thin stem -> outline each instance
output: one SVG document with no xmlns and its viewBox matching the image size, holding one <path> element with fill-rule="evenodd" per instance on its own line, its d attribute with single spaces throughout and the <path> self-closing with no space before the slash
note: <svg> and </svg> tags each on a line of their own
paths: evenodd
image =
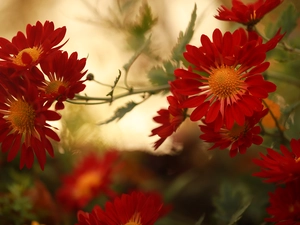
<svg viewBox="0 0 300 225">
<path fill-rule="evenodd" d="M 287 140 L 286 139 L 282 130 L 280 127 L 280 125 L 277 119 L 272 111 L 264 100 L 262 100 L 262 101 L 265 106 L 265 107 L 269 109 L 269 112 L 271 116 L 274 121 L 277 128 L 279 132 L 280 137 L 283 142 Z"/>
<path fill-rule="evenodd" d="M 94 79 L 95 80 L 91 80 L 93 81 L 100 85 L 112 88 L 114 87 L 111 85 L 100 82 Z M 115 88 L 118 88 L 128 90 L 128 88 L 120 86 L 115 86 Z"/>
<path fill-rule="evenodd" d="M 151 35 L 150 35 L 143 45 L 132 57 L 127 64 L 126 63 L 123 67 L 125 71 L 124 79 L 124 83 L 127 89 L 131 89 L 133 88 L 129 86 L 128 81 L 128 77 L 129 71 L 131 67 L 138 57 L 143 53 L 145 49 L 149 46 L 151 38 Z"/>
<path fill-rule="evenodd" d="M 274 71 L 267 73 L 267 76 L 275 79 L 283 81 L 292 85 L 294 85 L 298 87 L 300 87 L 300 81 L 297 79 L 290 76 L 287 76 L 277 72 L 272 72 Z"/>
<path fill-rule="evenodd" d="M 114 100 L 118 99 L 132 95 L 144 93 L 154 94 L 155 93 L 163 91 L 166 91 L 170 89 L 170 86 L 168 85 L 163 85 L 161 86 L 152 87 L 148 88 L 134 89 L 129 90 L 128 92 L 117 95 L 114 95 L 113 101 Z M 78 95 L 75 95 L 75 99 L 74 99 L 71 101 L 68 102 L 73 103 L 76 101 L 103 101 L 104 102 L 103 103 L 107 103 L 111 102 L 111 97 L 94 97 Z M 103 104 L 102 103 L 97 103 L 99 104 Z M 78 104 L 77 102 L 76 104 Z M 82 104 L 84 104 L 83 102 Z"/>
</svg>

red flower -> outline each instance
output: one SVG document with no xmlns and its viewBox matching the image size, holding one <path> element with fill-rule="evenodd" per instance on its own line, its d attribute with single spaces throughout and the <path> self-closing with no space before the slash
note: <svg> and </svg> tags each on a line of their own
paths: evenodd
<svg viewBox="0 0 300 225">
<path fill-rule="evenodd" d="M 203 133 L 200 137 L 203 140 L 207 142 L 214 143 L 214 144 L 209 150 L 216 148 L 220 148 L 222 150 L 229 147 L 230 151 L 229 153 L 231 157 L 235 157 L 238 152 L 244 154 L 249 147 L 253 144 L 260 145 L 264 140 L 259 136 L 260 128 L 257 124 L 269 111 L 266 109 L 262 111 L 256 112 L 250 117 L 245 117 L 245 124 L 241 126 L 235 123 L 231 129 L 227 129 L 224 125 L 217 133 L 214 129 L 214 125 L 210 124 L 200 125 L 200 128 Z"/>
<path fill-rule="evenodd" d="M 268 93 L 276 90 L 276 86 L 272 82 L 265 81 L 261 73 L 268 69 L 269 63 L 264 61 L 266 57 L 266 48 L 262 43 L 256 40 L 249 41 L 245 30 L 240 28 L 233 33 L 226 32 L 223 36 L 219 29 L 214 30 L 212 43 L 206 35 L 201 36 L 202 47 L 196 47 L 191 45 L 187 45 L 187 50 L 184 54 L 185 59 L 195 67 L 188 70 L 180 69 L 175 70 L 175 74 L 178 79 L 172 82 L 178 93 L 185 95 L 189 97 L 182 105 L 182 107 L 191 108 L 196 107 L 191 114 L 190 118 L 193 122 L 201 119 L 205 116 L 205 123 L 214 122 L 216 132 L 225 124 L 227 129 L 231 129 L 236 122 L 239 126 L 243 126 L 245 122 L 245 117 L 251 117 L 255 111 L 261 111 L 262 99 L 268 97 Z"/>
<path fill-rule="evenodd" d="M 267 209 L 267 212 L 273 217 L 269 218 L 264 219 L 270 222 L 274 222 L 278 225 L 300 225 L 300 191 L 299 193 L 300 187 L 300 179 L 292 182 L 287 183 L 285 188 L 277 187 L 274 193 L 269 193 L 270 199 L 270 205 Z"/>
<path fill-rule="evenodd" d="M 46 21 L 44 25 L 39 21 L 33 26 L 28 24 L 26 28 L 26 36 L 23 32 L 18 32 L 16 36 L 12 38 L 11 42 L 4 38 L 0 37 L 0 59 L 4 60 L 0 62 L 0 66 L 9 67 L 14 68 L 18 70 L 23 70 L 32 67 L 36 65 L 49 54 L 63 46 L 64 44 L 57 46 L 61 42 L 65 35 L 66 31 L 65 27 L 54 29 L 54 25 L 53 22 Z"/>
<path fill-rule="evenodd" d="M 109 151 L 102 157 L 97 156 L 96 153 L 91 153 L 83 158 L 83 160 L 76 166 L 71 174 L 62 177 L 63 186 L 58 190 L 56 195 L 58 200 L 63 206 L 66 211 L 78 210 L 84 207 L 94 198 L 98 196 L 102 193 L 106 194 L 110 197 L 114 194 L 109 187 L 111 180 L 113 170 L 113 166 L 117 159 L 119 155 L 117 151 Z"/>
<path fill-rule="evenodd" d="M 154 147 L 156 149 L 171 135 L 175 132 L 180 125 L 185 119 L 185 115 L 186 111 L 180 107 L 180 104 L 187 98 L 175 92 L 172 86 L 171 87 L 171 91 L 173 95 L 168 96 L 167 99 L 169 105 L 168 109 L 162 109 L 156 112 L 160 115 L 154 117 L 153 120 L 161 125 L 150 132 L 152 132 L 150 136 L 158 135 L 160 138 L 159 140 L 155 142 Z"/>
<path fill-rule="evenodd" d="M 2 152 L 9 152 L 6 160 L 11 161 L 17 156 L 21 146 L 21 153 L 20 168 L 23 168 L 25 164 L 27 168 L 31 168 L 34 161 L 34 156 L 35 154 L 43 171 L 46 160 L 46 150 L 52 158 L 54 154 L 53 148 L 48 138 L 50 138 L 56 141 L 60 140 L 57 134 L 52 129 L 53 127 L 46 122 L 58 120 L 62 117 L 57 113 L 48 109 L 48 107 L 44 106 L 44 99 L 39 98 L 38 92 L 37 88 L 33 85 L 28 84 L 27 88 L 20 88 L 16 86 L 10 90 L 7 90 L 0 86 L 0 137 Z M 10 87 L 14 85 L 6 85 Z"/>
<path fill-rule="evenodd" d="M 268 154 L 264 155 L 260 152 L 261 159 L 254 159 L 253 162 L 257 165 L 261 167 L 261 171 L 253 174 L 253 176 L 261 177 L 266 179 L 265 182 L 272 183 L 286 183 L 295 180 L 300 180 L 300 140 L 292 139 L 290 143 L 292 151 L 290 151 L 283 145 L 279 146 L 282 154 L 272 149 L 268 148 L 267 150 Z"/>
<path fill-rule="evenodd" d="M 232 0 L 232 6 L 231 10 L 226 7 L 222 5 L 218 10 L 219 14 L 214 17 L 218 19 L 226 21 L 233 21 L 246 25 L 251 29 L 253 29 L 251 27 L 258 23 L 264 16 L 266 14 L 275 8 L 284 1 L 282 0 L 258 0 L 254 3 L 246 4 L 242 3 L 242 1 L 238 0 Z"/>
<path fill-rule="evenodd" d="M 86 213 L 80 210 L 77 215 L 78 221 L 77 225 L 109 225 L 124 224 L 148 225 L 152 225 L 160 218 L 170 211 L 170 206 L 164 206 L 161 196 L 157 193 L 145 193 L 136 191 L 129 194 L 124 194 L 120 197 L 115 198 L 113 202 L 107 202 L 105 206 L 105 210 L 102 210 L 99 206 L 95 206 L 91 213 Z"/>
<path fill-rule="evenodd" d="M 67 52 L 58 51 L 53 54 L 47 60 L 43 61 L 40 65 L 42 70 L 48 79 L 44 80 L 43 85 L 39 88 L 44 92 L 43 94 L 46 98 L 50 106 L 56 99 L 55 110 L 64 109 L 63 101 L 74 98 L 75 95 L 85 89 L 85 85 L 82 83 L 86 80 L 79 80 L 85 75 L 86 71 L 83 71 L 84 67 L 86 63 L 86 58 L 80 59 L 79 61 L 77 52 L 72 53 L 69 58 Z"/>
</svg>

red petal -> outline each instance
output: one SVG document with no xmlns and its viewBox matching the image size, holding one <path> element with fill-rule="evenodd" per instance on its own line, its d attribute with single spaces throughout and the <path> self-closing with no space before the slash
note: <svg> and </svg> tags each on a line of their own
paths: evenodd
<svg viewBox="0 0 300 225">
<path fill-rule="evenodd" d="M 219 115 L 220 109 L 220 101 L 215 101 L 209 108 L 207 113 L 206 116 L 205 121 L 206 123 L 210 123 L 214 121 L 217 117 L 218 113 Z"/>
<path fill-rule="evenodd" d="M 210 102 L 205 102 L 203 103 L 196 108 L 192 113 L 190 117 L 191 121 L 197 121 L 203 118 L 205 114 L 206 114 L 210 104 Z"/>
</svg>

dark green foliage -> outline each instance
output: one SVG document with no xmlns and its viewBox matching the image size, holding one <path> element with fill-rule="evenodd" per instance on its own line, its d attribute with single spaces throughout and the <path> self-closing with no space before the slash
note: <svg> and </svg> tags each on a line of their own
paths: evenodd
<svg viewBox="0 0 300 225">
<path fill-rule="evenodd" d="M 216 206 L 216 211 L 214 215 L 218 222 L 222 222 L 219 224 L 234 225 L 242 216 L 242 215 L 252 202 L 247 189 L 245 185 L 239 184 L 235 185 L 225 182 L 221 184 L 220 191 L 219 195 L 214 197 L 213 201 L 215 208 Z"/>
</svg>

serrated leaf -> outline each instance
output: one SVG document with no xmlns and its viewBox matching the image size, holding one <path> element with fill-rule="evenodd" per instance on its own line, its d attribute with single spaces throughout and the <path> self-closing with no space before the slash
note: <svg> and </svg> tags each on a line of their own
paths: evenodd
<svg viewBox="0 0 300 225">
<path fill-rule="evenodd" d="M 167 85 L 169 81 L 174 80 L 174 69 L 176 69 L 176 65 L 174 64 L 170 61 L 164 61 L 162 66 L 156 66 L 151 69 L 148 73 L 148 77 L 150 81 L 153 85 Z"/>
<path fill-rule="evenodd" d="M 152 11 L 148 3 L 144 3 L 140 8 L 140 12 L 139 15 L 134 23 L 129 24 L 127 27 L 127 32 L 129 32 L 129 37 L 128 35 L 127 41 L 129 45 L 133 50 L 137 50 L 138 49 L 142 46 L 146 39 L 146 34 L 150 32 L 153 27 L 157 22 L 157 18 L 154 18 Z"/>
<path fill-rule="evenodd" d="M 113 96 L 115 88 L 120 79 L 121 75 L 121 71 L 119 69 L 119 73 L 114 82 L 114 86 L 113 84 L 112 89 L 106 96 L 111 96 L 111 99 L 110 104 L 113 100 Z"/>
<path fill-rule="evenodd" d="M 225 182 L 223 182 L 220 188 L 220 192 L 218 196 L 213 197 L 213 203 L 216 208 L 214 215 L 220 222 L 220 224 L 233 224 L 238 220 L 242 217 L 241 216 L 250 204 L 250 199 L 247 187 L 245 185 L 239 184 L 232 184 Z"/>
<path fill-rule="evenodd" d="M 157 20 L 157 18 L 154 18 L 152 12 L 151 8 L 146 1 L 140 8 L 139 12 L 140 12 L 139 16 L 134 24 L 131 25 L 129 29 L 132 34 L 136 36 L 140 36 L 145 34 L 147 32 L 156 24 Z"/>
<path fill-rule="evenodd" d="M 191 40 L 193 36 L 194 32 L 195 23 L 197 16 L 196 12 L 197 8 L 196 3 L 195 5 L 192 14 L 191 13 L 191 18 L 187 28 L 183 34 L 182 30 L 179 34 L 178 40 L 172 51 L 172 59 L 179 62 L 180 61 L 181 61 L 183 56 L 182 55 L 185 50 L 186 46 Z"/>
<path fill-rule="evenodd" d="M 132 101 L 131 101 L 126 104 L 126 105 L 121 107 L 116 110 L 114 114 L 110 119 L 106 120 L 103 122 L 98 123 L 98 125 L 102 125 L 107 124 L 111 122 L 116 120 L 118 121 L 122 118 L 136 106 L 139 104 Z"/>
</svg>

